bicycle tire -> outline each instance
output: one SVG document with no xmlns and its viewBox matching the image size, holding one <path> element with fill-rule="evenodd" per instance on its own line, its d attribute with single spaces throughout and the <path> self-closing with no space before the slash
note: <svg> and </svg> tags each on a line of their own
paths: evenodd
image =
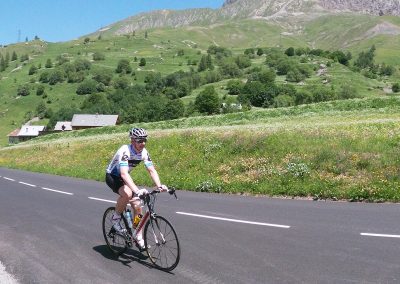
<svg viewBox="0 0 400 284">
<path fill-rule="evenodd" d="M 114 255 L 119 256 L 125 252 L 126 252 L 128 248 L 128 244 L 125 236 L 117 233 L 113 227 L 112 220 L 112 216 L 115 211 L 115 207 L 109 207 L 104 213 L 102 223 L 103 235 L 107 245 Z M 121 216 L 126 229 L 128 227 L 127 222 L 123 215 Z"/>
<path fill-rule="evenodd" d="M 178 265 L 180 258 L 180 247 L 178 238 L 176 233 L 173 227 L 168 220 L 161 216 L 158 215 L 149 219 L 144 228 L 144 239 L 146 251 L 149 258 L 153 265 L 158 268 L 164 271 L 172 271 Z"/>
</svg>

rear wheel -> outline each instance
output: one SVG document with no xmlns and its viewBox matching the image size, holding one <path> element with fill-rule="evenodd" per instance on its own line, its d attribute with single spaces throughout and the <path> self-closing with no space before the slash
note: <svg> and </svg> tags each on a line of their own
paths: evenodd
<svg viewBox="0 0 400 284">
<path fill-rule="evenodd" d="M 170 271 L 174 269 L 179 262 L 180 258 L 180 248 L 179 243 L 176 232 L 170 223 L 164 218 L 160 216 L 156 216 L 149 219 L 144 228 L 144 238 L 146 250 L 150 260 L 156 267 L 162 270 L 166 271 Z"/>
<path fill-rule="evenodd" d="M 103 216 L 102 225 L 103 231 L 103 235 L 108 247 L 114 254 L 118 256 L 125 252 L 128 248 L 128 245 L 126 233 L 125 234 L 119 233 L 113 228 L 112 217 L 115 211 L 115 207 L 109 207 L 105 212 Z M 126 220 L 122 214 L 121 223 L 122 228 L 128 228 Z"/>
</svg>

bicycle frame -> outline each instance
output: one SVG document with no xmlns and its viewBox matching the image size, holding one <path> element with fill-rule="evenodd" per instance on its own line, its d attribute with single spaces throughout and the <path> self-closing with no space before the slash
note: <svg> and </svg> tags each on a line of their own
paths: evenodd
<svg viewBox="0 0 400 284">
<path fill-rule="evenodd" d="M 140 221 L 136 228 L 137 229 L 132 228 L 132 234 L 136 239 L 136 237 L 138 234 L 143 228 L 149 218 L 150 214 L 148 210 L 143 216 Z"/>
<path fill-rule="evenodd" d="M 112 215 L 115 211 L 115 207 L 111 207 L 106 210 L 103 216 L 102 227 L 103 225 L 103 234 L 106 241 L 107 245 L 114 254 L 119 256 L 124 253 L 127 249 L 135 244 L 138 248 L 140 252 L 146 251 L 150 261 L 158 268 L 165 271 L 171 271 L 176 267 L 180 259 L 180 248 L 177 235 L 173 227 L 167 219 L 155 213 L 154 209 L 158 194 L 161 190 L 155 190 L 141 197 L 144 204 L 143 216 L 135 228 L 130 226 L 125 213 L 122 216 L 122 225 L 125 231 L 116 231 L 112 222 Z M 175 189 L 168 190 L 169 194 L 174 195 L 177 200 Z M 145 247 L 141 242 L 142 238 L 138 237 L 143 237 Z"/>
</svg>

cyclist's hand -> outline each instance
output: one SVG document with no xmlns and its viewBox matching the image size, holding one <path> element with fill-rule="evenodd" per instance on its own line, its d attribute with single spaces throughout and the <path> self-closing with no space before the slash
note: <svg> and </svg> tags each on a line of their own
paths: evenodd
<svg viewBox="0 0 400 284">
<path fill-rule="evenodd" d="M 167 191 L 168 191 L 168 187 L 166 185 L 162 185 L 158 187 L 158 190 L 162 191 L 160 192 Z"/>
<path fill-rule="evenodd" d="M 139 189 L 137 193 L 138 197 L 144 196 L 144 195 L 148 194 L 148 193 L 147 189 L 146 189 L 142 188 L 144 189 Z"/>
</svg>

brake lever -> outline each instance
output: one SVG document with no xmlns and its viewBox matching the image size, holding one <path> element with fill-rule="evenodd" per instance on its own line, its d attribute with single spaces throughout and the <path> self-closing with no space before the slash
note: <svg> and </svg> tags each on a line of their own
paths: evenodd
<svg viewBox="0 0 400 284">
<path fill-rule="evenodd" d="M 167 192 L 171 195 L 175 195 L 173 196 L 177 199 L 175 200 L 178 200 L 176 193 L 176 189 L 174 188 L 171 189 Z"/>
</svg>

